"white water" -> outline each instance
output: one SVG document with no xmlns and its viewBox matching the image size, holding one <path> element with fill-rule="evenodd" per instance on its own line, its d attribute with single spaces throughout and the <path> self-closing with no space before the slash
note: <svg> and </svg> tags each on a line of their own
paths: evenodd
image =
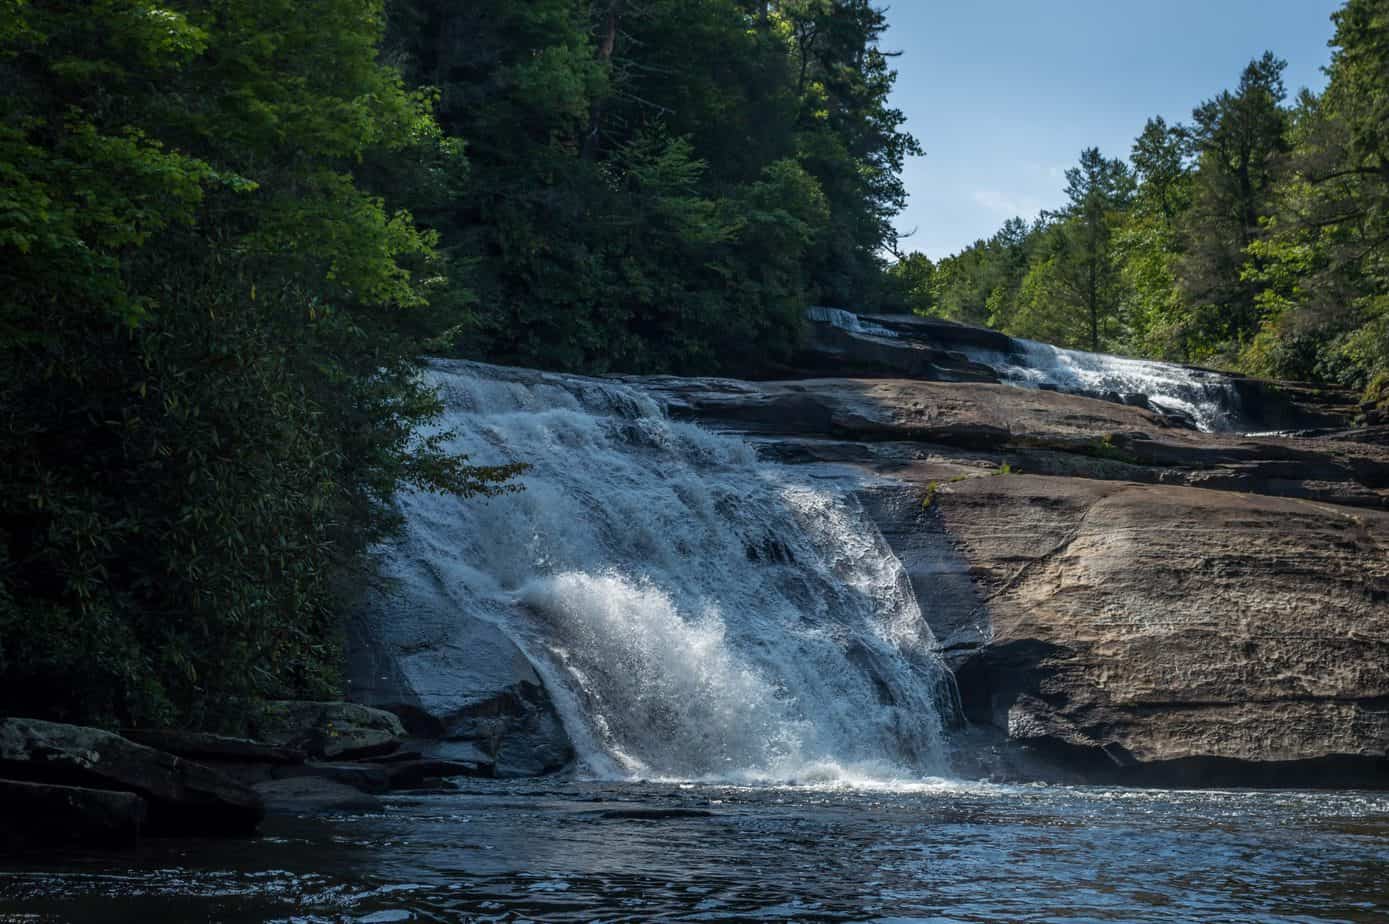
<svg viewBox="0 0 1389 924">
<path fill-rule="evenodd" d="M 1026 387 L 1039 388 L 1046 385 L 1068 393 L 1143 395 L 1157 409 L 1189 417 L 1202 431 L 1232 430 L 1238 422 L 1239 397 L 1228 379 L 1220 374 L 1171 364 L 1066 349 L 1030 340 L 1014 339 L 1022 349 L 1020 356 L 988 351 L 963 351 L 970 359 L 991 366 L 1008 382 Z"/>
<path fill-rule="evenodd" d="M 816 306 L 806 309 L 806 318 L 813 322 L 826 324 L 854 333 L 895 339 L 899 336 L 893 331 L 885 327 L 865 321 L 857 315 L 849 311 L 842 309 Z"/>
<path fill-rule="evenodd" d="M 845 777 L 918 778 L 944 771 L 940 710 L 950 684 L 903 570 L 841 476 L 810 483 L 811 471 L 761 464 L 740 439 L 667 419 L 662 407 L 635 388 L 592 380 L 442 361 L 429 374 L 449 408 L 441 426 L 456 433 L 449 446 L 480 465 L 520 459 L 530 463 L 523 492 L 488 500 L 413 494 L 402 499 L 408 554 L 428 558 L 429 581 L 442 586 L 463 618 L 483 618 L 501 626 L 536 663 L 587 771 L 600 777 L 759 780 L 808 780 Z"/>
<path fill-rule="evenodd" d="M 956 350 L 972 361 L 992 367 L 1005 382 L 1027 388 L 1051 387 L 1063 392 L 1095 395 L 1144 396 L 1155 409 L 1189 418 L 1201 431 L 1224 431 L 1239 428 L 1239 396 L 1228 378 L 1222 374 L 1177 365 L 1066 349 L 1026 339 L 1012 338 L 1019 351 L 1011 353 L 965 347 Z M 901 339 L 898 334 L 843 309 L 812 307 L 805 312 L 808 321 L 829 325 L 856 334 Z"/>
</svg>

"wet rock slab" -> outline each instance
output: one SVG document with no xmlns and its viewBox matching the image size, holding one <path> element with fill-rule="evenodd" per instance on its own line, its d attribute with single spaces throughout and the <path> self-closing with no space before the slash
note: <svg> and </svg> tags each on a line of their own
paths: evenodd
<svg viewBox="0 0 1389 924">
<path fill-rule="evenodd" d="M 0 718 L 0 777 L 29 782 L 128 792 L 137 795 L 148 805 L 148 834 L 246 834 L 255 831 L 264 814 L 263 803 L 253 790 L 206 766 L 132 742 L 118 735 L 92 728 L 20 718 Z"/>
<path fill-rule="evenodd" d="M 342 812 L 374 812 L 383 810 L 385 804 L 375 796 L 363 792 L 349 785 L 318 777 L 298 777 L 289 779 L 267 781 L 256 785 L 255 790 L 264 801 L 268 812 L 274 815 L 294 815 Z"/>
<path fill-rule="evenodd" d="M 136 842 L 146 822 L 147 810 L 145 801 L 139 796 L 129 792 L 43 784 L 0 779 L 0 848 L 15 850 L 30 846 L 49 846 L 75 844 L 115 847 L 130 846 Z"/>
<path fill-rule="evenodd" d="M 399 718 L 390 712 L 355 703 L 333 702 L 278 701 L 266 704 L 254 724 L 256 740 L 281 748 L 300 751 L 318 759 L 345 760 L 388 754 L 398 750 L 407 733 Z"/>
<path fill-rule="evenodd" d="M 121 736 L 154 749 L 197 761 L 254 764 L 287 765 L 301 763 L 307 759 L 307 752 L 293 748 L 281 747 L 250 739 L 178 730 L 158 730 L 128 729 L 121 732 Z"/>
</svg>

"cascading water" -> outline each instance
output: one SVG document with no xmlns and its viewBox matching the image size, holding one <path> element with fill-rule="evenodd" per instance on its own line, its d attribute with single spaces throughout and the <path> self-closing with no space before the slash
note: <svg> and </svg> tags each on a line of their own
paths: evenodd
<svg viewBox="0 0 1389 924">
<path fill-rule="evenodd" d="M 522 492 L 488 500 L 413 493 L 401 499 L 408 535 L 385 551 L 388 574 L 409 575 L 411 568 L 391 568 L 390 557 L 427 559 L 429 578 L 465 614 L 500 626 L 536 664 L 586 769 L 598 776 L 802 780 L 820 775 L 924 776 L 943 772 L 940 711 L 952 683 L 899 563 L 856 501 L 848 475 L 811 482 L 806 470 L 762 464 L 746 442 L 667 418 L 662 406 L 634 387 L 581 378 L 440 361 L 427 373 L 448 407 L 440 426 L 454 434 L 448 447 L 481 465 L 519 459 L 530 463 Z"/>
<path fill-rule="evenodd" d="M 970 359 L 994 367 L 1007 382 L 1033 388 L 1048 386 L 1064 392 L 1096 395 L 1141 396 L 1157 410 L 1188 417 L 1199 429 L 1208 431 L 1233 430 L 1238 422 L 1239 397 L 1228 378 L 1217 373 L 1177 365 L 1067 349 L 1026 339 L 1014 339 L 1020 351 L 1014 355 L 990 351 L 964 351 Z"/>
<path fill-rule="evenodd" d="M 1035 341 L 993 335 L 1012 344 L 1008 350 L 951 342 L 943 348 L 959 353 L 971 361 L 992 368 L 1004 382 L 1022 387 L 1045 388 L 1145 405 L 1157 411 L 1187 419 L 1193 426 L 1206 431 L 1237 430 L 1241 424 L 1239 392 L 1229 377 L 1216 372 L 1172 364 L 1067 349 Z M 806 319 L 850 334 L 940 347 L 929 338 L 914 332 L 909 324 L 896 331 L 844 309 L 811 306 L 806 312 Z"/>
<path fill-rule="evenodd" d="M 898 335 L 888 328 L 864 320 L 852 312 L 842 309 L 816 306 L 806 310 L 806 318 L 812 322 L 823 323 L 854 333 L 896 339 Z"/>
</svg>

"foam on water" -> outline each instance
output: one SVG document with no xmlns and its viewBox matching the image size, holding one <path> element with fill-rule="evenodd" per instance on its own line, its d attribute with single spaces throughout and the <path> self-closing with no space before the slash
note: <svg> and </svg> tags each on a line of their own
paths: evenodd
<svg viewBox="0 0 1389 924">
<path fill-rule="evenodd" d="M 1104 395 L 1143 396 L 1157 409 L 1187 416 L 1203 431 L 1232 430 L 1238 419 L 1239 398 L 1228 378 L 1219 374 L 1177 365 L 1066 349 L 1034 341 L 1018 339 L 1016 343 L 1022 347 L 1021 355 L 980 354 L 976 360 L 995 367 L 1008 381 L 1028 387 L 1050 386 L 1065 392 Z"/>
<path fill-rule="evenodd" d="M 462 363 L 436 363 L 428 374 L 449 408 L 440 426 L 453 432 L 449 448 L 482 465 L 520 459 L 531 464 L 523 492 L 485 501 L 416 493 L 401 498 L 408 534 L 384 552 L 388 574 L 441 584 L 463 618 L 483 618 L 503 628 L 529 656 L 543 678 L 587 771 L 599 777 L 738 780 L 919 779 L 944 772 L 940 711 L 951 685 L 901 566 L 842 478 L 811 482 L 806 471 L 760 463 L 747 442 L 668 419 L 661 406 L 633 386 Z M 426 561 L 428 568 L 392 567 L 392 560 Z"/>
<path fill-rule="evenodd" d="M 1048 387 L 1064 392 L 1125 398 L 1142 396 L 1157 410 L 1186 417 L 1198 428 L 1207 431 L 1237 430 L 1240 422 L 1240 397 L 1229 378 L 1219 373 L 1172 364 L 1066 349 L 1035 341 L 1012 338 L 1017 350 L 1009 352 L 968 347 L 953 347 L 972 361 L 992 367 L 1005 382 L 1023 387 L 1036 388 Z M 898 334 L 843 309 L 815 307 L 806 310 L 807 319 L 857 334 L 898 339 Z"/>
<path fill-rule="evenodd" d="M 858 334 L 864 334 L 895 339 L 898 335 L 893 331 L 885 327 L 865 321 L 855 313 L 842 309 L 816 306 L 806 310 L 806 318 L 812 322 L 827 323 L 835 327 Z"/>
</svg>

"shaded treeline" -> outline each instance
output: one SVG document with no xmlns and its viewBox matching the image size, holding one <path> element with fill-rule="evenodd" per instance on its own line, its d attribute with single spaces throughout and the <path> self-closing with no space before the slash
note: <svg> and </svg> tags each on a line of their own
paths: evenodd
<svg viewBox="0 0 1389 924">
<path fill-rule="evenodd" d="M 464 138 L 466 155 L 442 179 L 456 194 L 423 187 L 411 202 L 417 216 L 439 231 L 449 251 L 473 262 L 450 297 L 474 309 L 459 348 L 495 361 L 589 371 L 749 371 L 790 356 L 807 301 L 855 304 L 882 298 L 882 254 L 896 243 L 891 219 L 903 203 L 902 160 L 917 147 L 887 100 L 894 76 L 877 42 L 886 22 L 867 0 L 710 0 L 694 4 L 680 0 L 475 0 L 401 0 L 393 6 L 388 51 L 411 81 L 440 89 L 439 118 L 448 136 Z"/>
</svg>

